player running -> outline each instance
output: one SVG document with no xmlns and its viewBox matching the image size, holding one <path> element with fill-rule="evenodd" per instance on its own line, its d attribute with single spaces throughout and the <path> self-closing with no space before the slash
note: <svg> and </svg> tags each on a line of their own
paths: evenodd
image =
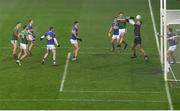
<svg viewBox="0 0 180 111">
<path fill-rule="evenodd" d="M 28 54 L 31 55 L 32 53 L 32 48 L 34 47 L 35 43 L 35 35 L 33 29 L 33 23 L 34 23 L 33 19 L 30 19 L 28 25 L 27 26 L 29 35 L 31 38 L 32 39 L 28 48 Z"/>
<path fill-rule="evenodd" d="M 111 36 L 111 32 L 112 34 L 112 42 L 111 40 L 112 46 L 112 51 L 115 51 L 115 43 L 119 43 L 119 38 L 120 40 L 119 35 L 119 23 L 117 21 L 117 17 L 115 17 L 114 19 L 114 23 L 113 21 L 112 24 L 109 30 L 108 35 L 110 38 Z"/>
<path fill-rule="evenodd" d="M 78 55 L 79 49 L 78 40 L 81 41 L 82 41 L 82 39 L 78 37 L 78 32 L 80 24 L 79 21 L 75 21 L 73 25 L 72 32 L 70 39 L 70 41 L 74 48 L 74 52 L 73 50 L 74 54 L 72 60 L 72 61 L 76 61 L 77 62 Z"/>
<path fill-rule="evenodd" d="M 14 27 L 11 39 L 11 43 L 13 47 L 13 49 L 12 53 L 15 60 L 17 59 L 17 49 L 19 45 L 18 40 L 20 38 L 19 31 L 21 27 L 21 23 L 19 22 L 17 22 L 15 28 Z"/>
<path fill-rule="evenodd" d="M 118 48 L 119 46 L 120 48 L 122 43 L 125 44 L 124 49 L 126 49 L 128 45 L 126 41 L 125 40 L 125 34 L 127 31 L 127 27 L 126 29 L 127 23 L 126 25 L 127 21 L 127 18 L 124 17 L 124 13 L 122 12 L 120 12 L 118 17 L 117 20 L 119 23 L 119 33 L 120 39 L 118 44 Z"/>
<path fill-rule="evenodd" d="M 136 52 L 136 48 L 138 48 L 144 56 L 144 60 L 147 61 L 148 61 L 148 57 L 145 51 L 144 50 L 144 49 L 141 44 L 142 44 L 141 36 L 140 31 L 141 31 L 142 21 L 139 19 L 136 19 L 139 17 L 136 17 L 135 23 L 134 21 L 133 23 L 131 19 L 131 25 L 132 23 L 134 26 L 134 42 L 132 48 L 132 56 L 131 57 L 132 59 L 137 57 Z"/>
<path fill-rule="evenodd" d="M 16 62 L 20 67 L 21 65 L 22 58 L 23 59 L 28 55 L 27 51 L 28 37 L 28 29 L 26 25 L 22 28 L 24 29 L 20 32 L 20 51 L 18 55 L 18 60 L 17 58 Z"/>
<path fill-rule="evenodd" d="M 47 43 L 46 41 L 47 46 L 46 44 L 47 50 L 41 62 L 41 64 L 44 64 L 45 63 L 45 59 L 46 59 L 50 52 L 52 52 L 53 55 L 52 59 L 53 57 L 53 65 L 56 65 L 56 49 L 55 44 L 57 47 L 61 47 L 60 46 L 56 38 L 56 36 L 54 32 L 54 27 L 50 27 L 48 32 L 45 33 L 45 35 L 41 36 L 40 40 L 43 40 L 45 37 L 47 39 Z"/>
</svg>

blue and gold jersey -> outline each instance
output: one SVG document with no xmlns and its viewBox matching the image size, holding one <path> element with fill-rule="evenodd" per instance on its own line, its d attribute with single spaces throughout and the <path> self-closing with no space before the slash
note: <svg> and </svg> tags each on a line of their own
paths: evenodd
<svg viewBox="0 0 180 111">
<path fill-rule="evenodd" d="M 112 23 L 113 35 L 119 35 L 119 23 L 118 22 L 114 22 Z"/>
<path fill-rule="evenodd" d="M 51 31 L 49 31 L 45 33 L 45 36 L 47 40 L 47 45 L 53 45 L 54 43 L 54 38 L 56 38 L 55 33 Z"/>
<path fill-rule="evenodd" d="M 73 26 L 72 30 L 71 39 L 76 40 L 77 40 L 78 32 L 78 28 L 75 26 Z M 74 35 L 74 33 L 75 33 L 75 34 Z"/>
<path fill-rule="evenodd" d="M 176 40 L 174 38 L 170 38 L 171 37 L 172 37 L 177 35 L 173 32 L 168 32 L 167 36 L 168 34 L 168 38 L 169 38 L 171 39 L 168 39 L 168 44 L 169 46 L 173 46 L 176 45 Z"/>
</svg>

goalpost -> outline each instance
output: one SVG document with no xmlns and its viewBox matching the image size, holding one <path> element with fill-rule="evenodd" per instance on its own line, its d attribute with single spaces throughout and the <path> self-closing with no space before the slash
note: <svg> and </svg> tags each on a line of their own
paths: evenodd
<svg viewBox="0 0 180 111">
<path fill-rule="evenodd" d="M 174 34 L 175 32 L 177 36 L 180 36 L 180 9 L 173 10 L 171 9 L 167 9 L 167 0 L 160 0 L 160 35 L 162 35 L 165 37 L 161 37 L 160 40 L 160 51 L 161 63 L 163 67 L 164 75 L 164 80 L 167 81 L 177 82 L 180 81 L 180 71 L 179 74 L 178 73 L 178 69 L 179 71 L 178 66 L 180 69 L 180 44 L 178 40 L 176 42 L 177 46 L 177 50 L 176 48 L 175 53 L 176 62 L 173 66 L 168 60 L 167 53 L 168 48 L 167 35 L 169 26 L 171 29 L 172 27 Z"/>
</svg>

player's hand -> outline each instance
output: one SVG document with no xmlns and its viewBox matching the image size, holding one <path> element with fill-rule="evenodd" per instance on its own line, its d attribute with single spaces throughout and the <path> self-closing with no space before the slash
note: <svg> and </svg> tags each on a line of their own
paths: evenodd
<svg viewBox="0 0 180 111">
<path fill-rule="evenodd" d="M 41 41 L 44 39 L 40 38 L 40 42 Z"/>
<path fill-rule="evenodd" d="M 111 37 L 111 33 L 108 33 L 108 36 Z"/>
<path fill-rule="evenodd" d="M 77 38 L 77 41 L 78 39 L 81 43 L 83 40 L 81 38 Z"/>
<path fill-rule="evenodd" d="M 57 47 L 60 47 L 60 44 L 58 44 Z"/>
</svg>

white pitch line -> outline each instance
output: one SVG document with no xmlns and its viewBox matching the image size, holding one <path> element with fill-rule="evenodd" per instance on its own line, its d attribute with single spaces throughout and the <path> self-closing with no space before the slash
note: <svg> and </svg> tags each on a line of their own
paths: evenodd
<svg viewBox="0 0 180 111">
<path fill-rule="evenodd" d="M 126 100 L 112 99 L 0 99 L 0 102 L 58 102 L 56 101 L 60 102 L 58 101 L 67 102 L 119 102 L 123 103 L 132 102 L 147 103 L 167 103 L 167 101 L 161 100 L 138 100 L 134 99 L 130 100 Z"/>
<path fill-rule="evenodd" d="M 62 92 L 69 93 L 125 93 L 136 94 L 140 93 L 138 94 L 159 94 L 162 92 L 150 91 L 114 91 L 116 90 L 112 91 L 114 90 L 108 91 L 102 91 L 104 90 L 100 91 L 84 91 L 86 90 L 82 91 L 70 90 L 65 90 Z"/>
<path fill-rule="evenodd" d="M 160 48 L 158 40 L 159 41 L 158 39 L 156 26 L 153 12 L 152 7 L 151 0 L 148 0 L 149 7 L 152 21 L 153 25 L 154 33 L 156 40 L 157 47 L 158 49 L 159 55 L 161 55 L 160 52 Z M 173 107 L 171 95 L 169 89 L 169 87 L 167 81 L 165 81 L 165 86 L 167 97 L 170 110 L 171 110 L 175 109 Z"/>
<path fill-rule="evenodd" d="M 156 25 L 153 12 L 152 9 L 151 0 L 148 0 L 150 12 L 153 25 L 154 35 L 156 40 L 157 48 L 160 56 L 160 48 L 159 41 L 157 33 Z"/>
<path fill-rule="evenodd" d="M 63 75 L 62 80 L 61 82 L 59 91 L 62 92 L 64 87 L 65 79 L 66 79 L 67 71 L 69 63 L 70 57 L 71 57 L 71 53 L 69 52 L 67 56 L 66 62 Z"/>
<path fill-rule="evenodd" d="M 174 71 L 173 71 L 171 66 L 170 65 L 170 70 L 172 74 L 174 79 L 176 80 L 174 81 L 177 81 Z"/>
</svg>

